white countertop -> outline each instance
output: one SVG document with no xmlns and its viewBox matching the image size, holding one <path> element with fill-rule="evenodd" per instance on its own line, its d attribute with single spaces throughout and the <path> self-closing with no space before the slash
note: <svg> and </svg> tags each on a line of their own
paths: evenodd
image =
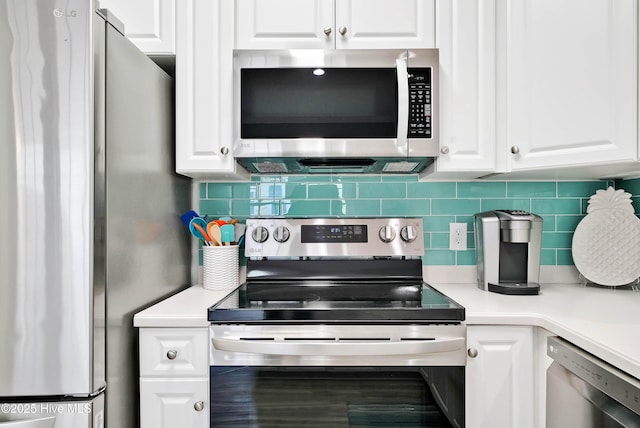
<svg viewBox="0 0 640 428">
<path fill-rule="evenodd" d="M 430 282 L 434 287 L 465 307 L 467 325 L 531 325 L 541 327 L 569 341 L 626 372 L 640 379 L 640 293 L 629 289 L 603 288 L 566 283 L 542 285 L 538 296 L 508 296 L 479 290 L 475 284 L 441 284 Z M 208 327 L 207 309 L 225 296 L 228 292 L 207 290 L 199 285 L 195 285 L 136 314 L 134 320 L 135 327 Z"/>
<path fill-rule="evenodd" d="M 218 291 L 205 289 L 200 285 L 194 285 L 134 315 L 134 326 L 139 327 L 208 327 L 210 324 L 208 320 L 208 308 L 216 303 L 229 294 L 229 291 Z"/>
<path fill-rule="evenodd" d="M 540 295 L 534 296 L 508 296 L 480 290 L 475 284 L 431 284 L 437 289 L 465 307 L 466 325 L 531 325 L 541 327 L 567 340 L 635 377 L 640 379 L 640 292 L 625 288 L 607 288 L 566 283 L 541 285 Z"/>
</svg>

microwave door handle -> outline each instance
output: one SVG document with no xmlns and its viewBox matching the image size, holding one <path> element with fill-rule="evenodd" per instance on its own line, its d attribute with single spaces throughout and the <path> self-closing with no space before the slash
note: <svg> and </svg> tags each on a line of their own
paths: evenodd
<svg viewBox="0 0 640 428">
<path fill-rule="evenodd" d="M 397 59 L 396 62 L 398 85 L 398 110 L 397 143 L 397 147 L 402 150 L 408 155 L 408 143 L 407 139 L 409 115 L 409 92 L 408 77 L 407 62 L 402 59 Z"/>
<path fill-rule="evenodd" d="M 465 339 L 458 337 L 427 340 L 414 340 L 395 342 L 365 341 L 352 342 L 336 341 L 293 341 L 289 342 L 279 341 L 239 340 L 241 339 L 215 338 L 211 340 L 216 350 L 231 352 L 249 353 L 267 355 L 312 356 L 380 356 L 403 355 L 421 355 L 456 351 L 465 347 Z"/>
</svg>

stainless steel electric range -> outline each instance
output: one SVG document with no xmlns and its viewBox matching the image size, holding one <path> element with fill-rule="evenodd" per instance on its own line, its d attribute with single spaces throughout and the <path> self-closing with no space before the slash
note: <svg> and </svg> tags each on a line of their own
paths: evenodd
<svg viewBox="0 0 640 428">
<path fill-rule="evenodd" d="M 375 419 L 389 426 L 407 422 L 408 426 L 464 426 L 464 367 L 466 359 L 466 333 L 464 308 L 423 281 L 422 258 L 425 249 L 422 218 L 249 218 L 246 223 L 245 254 L 247 261 L 246 282 L 209 310 L 211 346 L 211 426 L 301 426 L 366 426 Z"/>
</svg>

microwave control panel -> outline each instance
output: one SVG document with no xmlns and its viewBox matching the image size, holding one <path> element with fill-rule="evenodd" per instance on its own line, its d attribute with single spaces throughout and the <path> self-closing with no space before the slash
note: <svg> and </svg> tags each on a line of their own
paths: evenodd
<svg viewBox="0 0 640 428">
<path fill-rule="evenodd" d="M 409 113 L 408 138 L 431 138 L 432 134 L 432 123 L 431 119 L 432 109 L 431 68 L 408 68 L 409 80 Z"/>
</svg>

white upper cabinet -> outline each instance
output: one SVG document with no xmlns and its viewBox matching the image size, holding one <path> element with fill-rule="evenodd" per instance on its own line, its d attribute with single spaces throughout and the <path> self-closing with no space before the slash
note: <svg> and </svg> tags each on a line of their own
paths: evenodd
<svg viewBox="0 0 640 428">
<path fill-rule="evenodd" d="M 176 172 L 195 178 L 222 179 L 247 179 L 249 174 L 236 164 L 233 154 L 232 106 L 233 70 L 233 36 L 234 27 L 233 10 L 233 0 L 180 0 L 176 18 L 177 30 L 179 35 L 176 47 Z"/>
<path fill-rule="evenodd" d="M 237 21 L 236 48 L 241 49 L 376 49 L 429 48 L 434 46 L 434 0 L 240 0 L 236 0 L 236 17 Z"/>
<path fill-rule="evenodd" d="M 99 0 L 99 7 L 109 9 L 125 26 L 125 34 L 140 50 L 149 55 L 175 55 L 175 0 Z"/>
<path fill-rule="evenodd" d="M 435 163 L 435 176 L 445 178 L 475 178 L 483 173 L 490 173 L 496 170 L 496 5 L 495 0 L 450 0 L 437 2 L 436 46 L 439 50 L 440 66 L 440 154 Z"/>
<path fill-rule="evenodd" d="M 440 155 L 432 168 L 434 178 L 472 178 L 494 173 L 509 173 L 511 177 L 596 178 L 616 176 L 637 168 L 638 152 L 638 8 L 636 0 L 505 0 L 436 0 L 436 43 L 440 58 Z"/>
<path fill-rule="evenodd" d="M 498 3 L 498 17 L 505 17 L 499 21 L 498 70 L 499 117 L 505 120 L 506 128 L 500 137 L 498 146 L 506 150 L 507 170 L 533 169 L 544 167 L 597 164 L 637 159 L 638 42 L 637 33 L 638 9 L 636 0 L 511 0 Z"/>
</svg>

